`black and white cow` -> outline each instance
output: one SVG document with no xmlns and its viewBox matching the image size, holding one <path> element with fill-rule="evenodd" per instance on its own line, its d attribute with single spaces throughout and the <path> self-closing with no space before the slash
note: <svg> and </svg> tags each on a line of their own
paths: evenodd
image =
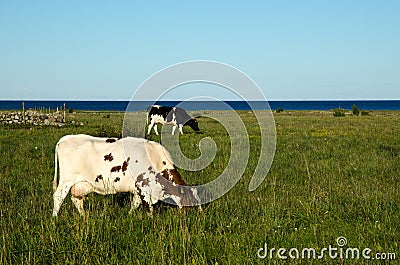
<svg viewBox="0 0 400 265">
<path fill-rule="evenodd" d="M 128 137 L 120 139 L 112 138 L 100 138 L 82 134 L 80 135 L 68 135 L 61 138 L 55 147 L 55 173 L 53 182 L 54 198 L 53 216 L 57 216 L 61 205 L 67 194 L 71 191 L 71 199 L 81 215 L 84 215 L 83 200 L 88 193 L 95 192 L 103 195 L 121 192 L 130 192 L 134 195 L 131 205 L 131 211 L 139 207 L 142 202 L 153 212 L 152 205 L 161 200 L 173 200 L 179 207 L 198 204 L 199 200 L 196 188 L 187 187 L 173 163 L 168 151 L 158 143 L 139 138 Z M 57 186 L 58 167 L 59 165 L 59 182 Z"/>
<path fill-rule="evenodd" d="M 147 108 L 147 121 L 148 123 L 150 118 L 150 124 L 148 128 L 147 134 L 150 134 L 152 128 L 154 128 L 155 134 L 159 135 L 157 128 L 157 123 L 163 124 L 173 124 L 172 132 L 173 136 L 177 126 L 178 126 L 180 133 L 183 134 L 183 129 L 182 131 L 183 126 L 187 125 L 191 127 L 194 131 L 198 132 L 199 130 L 198 123 L 196 119 L 191 118 L 187 112 L 183 109 L 178 107 L 170 107 L 164 106 L 154 105 Z"/>
</svg>

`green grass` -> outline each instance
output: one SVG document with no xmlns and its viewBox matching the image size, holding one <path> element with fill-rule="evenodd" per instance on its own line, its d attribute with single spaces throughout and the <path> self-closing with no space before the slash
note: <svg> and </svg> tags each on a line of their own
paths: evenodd
<svg viewBox="0 0 400 265">
<path fill-rule="evenodd" d="M 333 117 L 332 113 L 297 111 L 276 114 L 277 146 L 274 162 L 263 184 L 253 192 L 248 191 L 249 182 L 258 161 L 260 137 L 254 116 L 247 112 L 239 112 L 249 131 L 251 150 L 249 162 L 244 175 L 236 186 L 221 198 L 204 206 L 203 211 L 193 208 L 183 211 L 165 204 L 160 204 L 153 217 L 149 217 L 142 207 L 133 214 L 128 216 L 129 204 L 123 195 L 107 196 L 91 194 L 85 202 L 86 217 L 80 217 L 68 196 L 61 208 L 58 218 L 52 218 L 52 183 L 54 171 L 54 147 L 60 137 L 67 134 L 85 133 L 97 136 L 121 136 L 123 113 L 111 112 L 109 117 L 104 113 L 82 112 L 68 114 L 68 119 L 84 122 L 85 126 L 68 125 L 62 128 L 48 127 L 0 126 L 0 202 L 1 234 L 0 264 L 236 264 L 281 263 L 278 258 L 261 260 L 257 256 L 257 250 L 267 243 L 269 248 L 315 248 L 319 250 L 330 245 L 336 246 L 336 237 L 343 236 L 347 238 L 347 247 L 370 248 L 373 252 L 395 252 L 399 261 L 400 180 L 400 112 L 371 112 L 369 116 L 359 116 Z M 200 154 L 197 146 L 201 138 L 208 136 L 213 138 L 218 148 L 216 158 L 212 164 L 200 172 L 179 171 L 188 184 L 206 183 L 219 175 L 228 163 L 230 146 L 229 139 L 223 127 L 211 119 L 199 118 L 199 124 L 204 134 L 196 134 L 187 127 L 180 139 L 182 151 L 187 157 L 194 158 Z M 291 264 L 309 263 L 320 264 L 320 260 L 289 260 Z M 323 263 L 340 264 L 343 260 L 325 257 Z M 364 264 L 366 260 L 360 259 L 348 262 Z M 159 137 L 151 134 L 150 139 L 159 141 Z"/>
</svg>

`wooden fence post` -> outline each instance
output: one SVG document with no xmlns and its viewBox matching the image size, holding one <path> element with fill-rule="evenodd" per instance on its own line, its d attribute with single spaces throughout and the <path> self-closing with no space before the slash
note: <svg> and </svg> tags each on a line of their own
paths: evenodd
<svg viewBox="0 0 400 265">
<path fill-rule="evenodd" d="M 22 102 L 22 106 L 23 120 L 24 125 L 25 123 L 25 108 L 23 100 Z"/>
<path fill-rule="evenodd" d="M 66 103 L 64 103 L 64 114 L 63 112 L 64 115 L 63 122 L 66 123 Z"/>
</svg>

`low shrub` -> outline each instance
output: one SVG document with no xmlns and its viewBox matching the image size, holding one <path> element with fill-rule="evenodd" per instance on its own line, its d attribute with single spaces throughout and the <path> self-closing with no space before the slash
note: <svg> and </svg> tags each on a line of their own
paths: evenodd
<svg viewBox="0 0 400 265">
<path fill-rule="evenodd" d="M 357 105 L 355 104 L 353 104 L 352 109 L 352 114 L 355 116 L 359 116 L 360 112 L 360 111 Z"/>
<path fill-rule="evenodd" d="M 333 116 L 338 117 L 343 117 L 345 116 L 345 112 L 344 110 L 340 108 L 337 108 L 333 110 Z"/>
</svg>

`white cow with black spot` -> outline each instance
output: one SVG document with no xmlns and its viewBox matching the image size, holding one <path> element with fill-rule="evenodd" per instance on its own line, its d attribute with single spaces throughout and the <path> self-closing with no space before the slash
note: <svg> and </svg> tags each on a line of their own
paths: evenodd
<svg viewBox="0 0 400 265">
<path fill-rule="evenodd" d="M 147 108 L 147 121 L 148 123 L 150 118 L 150 125 L 149 123 L 147 134 L 150 134 L 152 128 L 154 128 L 155 134 L 159 135 L 157 128 L 157 124 L 161 124 L 163 125 L 168 124 L 173 125 L 172 130 L 172 134 L 173 136 L 177 126 L 178 126 L 179 132 L 183 135 L 183 126 L 188 126 L 192 128 L 196 132 L 200 131 L 197 120 L 190 117 L 190 116 L 184 109 L 177 107 L 173 107 L 156 105 L 152 105 Z"/>
<path fill-rule="evenodd" d="M 161 200 L 172 200 L 179 206 L 199 203 L 196 188 L 183 187 L 185 183 L 176 169 L 167 150 L 158 143 L 139 138 L 128 137 L 120 139 L 112 138 L 100 138 L 87 135 L 68 135 L 61 138 L 55 147 L 55 172 L 53 184 L 54 196 L 53 216 L 57 216 L 61 205 L 67 194 L 71 191 L 71 199 L 81 215 L 84 214 L 83 200 L 88 193 L 95 192 L 103 195 L 121 192 L 130 192 L 134 195 L 130 212 L 139 207 L 142 202 L 153 212 L 152 205 Z M 58 167 L 59 165 L 59 182 L 57 186 Z"/>
</svg>

